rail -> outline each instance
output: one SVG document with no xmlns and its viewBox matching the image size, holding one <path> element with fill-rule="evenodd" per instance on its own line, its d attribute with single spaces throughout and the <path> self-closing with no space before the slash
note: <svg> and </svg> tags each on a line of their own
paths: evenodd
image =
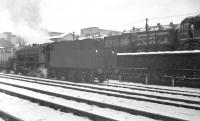
<svg viewBox="0 0 200 121">
<path fill-rule="evenodd" d="M 104 121 L 118 121 L 116 120 L 115 119 L 104 116 L 103 116 L 93 113 L 79 109 L 71 107 L 64 106 L 60 104 L 45 100 L 46 99 L 38 99 L 40 98 L 29 96 L 31 95 L 26 95 L 22 94 L 12 91 L 0 88 L 0 92 L 8 94 L 12 96 L 16 96 L 20 98 L 28 100 L 32 102 L 36 102 L 40 104 L 41 105 L 49 107 L 57 110 L 60 109 L 60 111 L 66 112 L 70 112 L 76 115 L 80 116 L 87 117 L 94 121 L 99 121 L 103 120 Z M 21 120 L 7 120 L 10 121 L 23 121 Z"/>
<path fill-rule="evenodd" d="M 0 117 L 6 121 L 25 121 L 23 120 L 8 113 L 0 109 Z"/>
</svg>

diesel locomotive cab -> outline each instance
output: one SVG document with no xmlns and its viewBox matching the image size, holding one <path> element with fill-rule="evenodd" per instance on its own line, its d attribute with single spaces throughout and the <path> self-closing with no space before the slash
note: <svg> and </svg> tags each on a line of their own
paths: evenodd
<svg viewBox="0 0 200 121">
<path fill-rule="evenodd" d="M 195 16 L 189 17 L 184 19 L 181 23 L 179 34 L 179 41 L 182 48 L 183 46 L 183 49 L 191 50 L 195 50 L 200 49 L 200 15 Z"/>
</svg>

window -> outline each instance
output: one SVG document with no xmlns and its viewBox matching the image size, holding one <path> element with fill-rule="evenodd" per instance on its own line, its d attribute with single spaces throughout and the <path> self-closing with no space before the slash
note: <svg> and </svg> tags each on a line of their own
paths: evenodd
<svg viewBox="0 0 200 121">
<path fill-rule="evenodd" d="M 188 32 L 189 28 L 189 23 L 185 23 L 181 25 L 181 32 Z"/>
</svg>

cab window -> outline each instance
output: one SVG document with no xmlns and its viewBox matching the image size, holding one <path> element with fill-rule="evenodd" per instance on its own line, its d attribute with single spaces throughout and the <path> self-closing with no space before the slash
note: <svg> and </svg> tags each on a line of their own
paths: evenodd
<svg viewBox="0 0 200 121">
<path fill-rule="evenodd" d="M 182 24 L 181 28 L 181 32 L 188 32 L 189 28 L 189 23 L 185 23 L 183 24 Z"/>
</svg>

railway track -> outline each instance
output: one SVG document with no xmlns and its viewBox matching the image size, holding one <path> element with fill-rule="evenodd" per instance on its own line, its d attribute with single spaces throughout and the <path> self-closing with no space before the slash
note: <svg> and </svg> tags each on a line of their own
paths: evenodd
<svg viewBox="0 0 200 121">
<path fill-rule="evenodd" d="M 37 81 L 42 80 L 43 82 L 47 82 L 58 83 L 66 85 L 79 86 L 89 88 L 102 89 L 110 91 L 108 90 L 110 89 L 102 88 L 101 88 L 102 86 L 117 87 L 130 89 L 135 90 L 148 91 L 162 93 L 177 95 L 180 95 L 194 97 L 200 97 L 200 90 L 199 92 L 178 90 L 170 89 L 164 89 L 162 86 L 162 88 L 147 86 L 143 86 L 132 84 L 131 85 L 115 83 L 111 84 L 106 84 L 98 83 L 90 85 L 88 84 L 84 85 L 86 84 L 80 84 L 63 81 L 56 80 L 52 81 L 51 79 L 46 79 L 38 78 L 23 76 L 13 75 L 7 74 L 8 76 L 22 78 L 20 79 L 24 79 L 39 80 Z M 102 85 L 100 86 L 94 87 L 94 85 Z M 112 90 L 111 88 L 110 90 Z"/>
<path fill-rule="evenodd" d="M 165 93 L 179 95 L 181 94 L 182 95 L 194 97 L 200 97 L 200 91 L 198 92 L 192 91 L 180 90 L 172 89 L 172 86 L 171 89 L 167 88 L 164 88 L 164 86 L 147 85 L 137 84 L 132 84 L 134 83 L 130 84 L 117 83 L 113 82 L 115 83 L 107 83 L 99 84 L 97 85 L 102 85 L 114 87 L 119 87 L 124 88 L 137 90 L 141 90 L 145 91 L 148 90 L 154 92 Z"/>
<path fill-rule="evenodd" d="M 10 90 L 2 89 L 2 84 L 1 87 L 0 91 L 13 96 L 17 96 L 21 98 L 27 99 L 34 102 L 40 103 L 41 105 L 50 106 L 52 109 L 52 105 L 54 109 L 60 109 L 61 111 L 65 111 L 70 112 L 69 111 L 78 115 L 85 116 L 95 121 L 115 121 L 118 119 L 112 119 L 111 116 L 109 118 L 105 116 L 95 114 L 84 111 L 80 111 L 79 109 L 70 108 L 65 106 L 60 105 L 62 104 L 57 104 L 47 101 L 40 99 L 34 98 L 31 96 L 21 94 L 14 92 Z M 181 119 L 168 116 L 152 113 L 138 110 L 130 109 L 123 107 L 112 105 L 105 104 L 97 102 L 92 102 L 92 101 L 75 98 L 70 97 L 70 100 L 75 100 L 79 102 L 82 102 L 87 103 L 91 105 L 95 105 L 99 106 L 103 108 L 109 108 L 114 109 L 118 111 L 121 111 L 133 114 L 134 115 L 139 115 L 158 120 L 163 120 L 178 121 L 182 121 L 185 119 Z M 48 93 L 48 95 L 54 95 L 56 97 L 60 95 L 56 94 Z M 37 92 L 40 93 L 47 93 L 43 91 L 42 91 Z M 67 98 L 62 96 L 62 98 Z M 36 91 L 35 89 L 34 91 Z M 27 90 L 26 91 L 27 93 Z"/>
<path fill-rule="evenodd" d="M 104 115 L 104 116 L 97 113 L 96 114 L 94 113 L 89 112 L 91 111 L 87 111 L 76 108 L 72 106 L 68 106 L 64 105 L 54 102 L 50 101 L 47 99 L 40 98 L 45 96 L 45 95 L 38 93 L 34 93 L 35 96 L 32 96 L 18 92 L 11 90 L 5 89 L 7 88 L 2 88 L 2 86 L 1 84 L 0 92 L 11 95 L 12 96 L 14 96 L 31 101 L 31 102 L 38 103 L 43 106 L 46 106 L 52 108 L 56 110 L 60 110 L 60 111 L 69 113 L 69 112 L 74 114 L 75 115 L 86 117 L 87 117 L 92 120 L 95 121 L 103 121 L 101 120 L 110 121 L 118 121 L 114 118 L 110 117 Z M 30 92 L 27 90 L 21 90 L 23 91 Z M 12 89 L 17 89 L 15 88 L 14 88 Z M 6 87 L 8 87 L 7 85 Z"/>
<path fill-rule="evenodd" d="M 96 102 L 92 102 L 90 101 L 77 98 L 74 98 L 73 96 L 73 100 L 75 100 L 88 103 L 94 105 L 102 106 L 104 107 L 108 107 L 110 108 L 119 110 L 127 112 L 132 114 L 143 115 L 149 117 L 153 117 L 160 120 L 168 120 L 170 118 L 171 118 L 170 120 L 179 120 L 181 119 L 177 119 L 172 117 L 165 116 L 163 117 L 162 115 L 158 115 L 147 112 L 136 110 L 132 110 L 125 108 L 117 106 L 119 107 L 117 107 L 114 105 L 110 106 L 112 105 L 107 105 L 102 103 Z M 38 92 L 43 92 L 41 93 L 53 95 L 59 97 L 65 98 L 68 99 L 72 99 L 72 97 L 68 97 L 65 95 L 61 95 L 55 94 L 48 92 L 43 91 L 41 90 L 31 89 L 26 87 L 25 89 L 27 89 Z M 22 81 L 22 80 L 25 81 L 25 80 L 28 81 L 27 79 L 22 79 L 22 76 L 19 77 L 21 78 L 17 78 L 17 79 Z M 31 78 L 32 79 L 38 80 L 37 81 L 37 82 L 35 81 L 37 84 L 40 80 L 37 78 Z M 17 85 L 10 84 L 4 83 L 4 84 L 8 85 L 17 86 Z M 13 75 L 12 74 L 12 78 L 15 78 L 15 80 L 17 76 Z M 11 78 L 11 77 L 7 76 L 9 75 L 5 76 L 4 74 L 4 79 L 5 77 L 7 78 Z M 18 85 L 19 88 L 25 88 L 23 87 Z M 30 77 L 26 77 L 24 78 L 29 78 L 29 80 L 30 82 Z M 41 79 L 41 81 L 47 80 L 45 79 Z M 2 74 L 1 76 L 3 76 Z"/>
<path fill-rule="evenodd" d="M 199 106 L 195 106 L 198 105 L 200 105 L 200 101 L 195 101 L 188 99 L 187 100 L 181 99 L 172 98 L 160 96 L 150 95 L 141 94 L 137 93 L 122 91 L 109 89 L 103 88 L 99 86 L 98 87 L 94 87 L 94 85 L 90 86 L 86 85 L 78 84 L 63 82 L 48 81 L 45 79 L 38 80 L 38 78 L 33 78 L 33 80 L 37 80 L 38 81 L 33 81 L 23 78 L 31 78 L 29 77 L 20 77 L 19 80 L 27 82 L 36 83 L 45 85 L 49 85 L 52 86 L 65 88 L 70 89 L 83 91 L 95 93 L 103 94 L 105 95 L 119 97 L 124 98 L 137 100 L 141 101 L 145 101 L 162 104 L 174 106 L 188 108 L 199 110 L 200 110 L 200 108 Z M 6 78 L 16 78 L 15 74 L 14 76 L 13 74 L 12 77 L 7 77 L 6 75 Z M 182 103 L 177 103 L 177 101 L 180 102 L 184 102 Z M 140 96 L 135 96 L 135 94 L 137 94 Z M 197 104 L 195 105 L 191 105 L 192 104 Z M 144 98 L 147 97 L 149 98 Z"/>
<path fill-rule="evenodd" d="M 25 121 L 91 121 L 89 118 L 75 115 L 72 114 L 74 113 L 68 113 L 53 109 L 46 106 L 40 106 L 38 103 L 32 102 L 28 100 L 19 98 L 20 97 L 13 96 L 3 93 L 0 92 L 0 109 L 7 113 L 17 117 L 24 120 Z M 1 120 L 1 116 L 0 119 L 0 121 L 12 121 L 11 119 L 5 120 Z"/>
<path fill-rule="evenodd" d="M 37 80 L 37 82 L 36 81 L 32 81 L 25 79 L 21 79 L 19 80 L 33 83 L 36 83 L 40 84 L 53 86 L 57 87 L 61 87 L 64 88 L 77 90 L 89 92 L 103 94 L 105 95 L 119 97 L 124 98 L 137 100 L 142 101 L 146 101 L 156 103 L 168 105 L 180 107 L 189 108 L 199 110 L 200 108 L 199 109 L 199 101 L 184 100 L 180 99 L 178 99 L 180 100 L 176 99 L 173 100 L 177 100 L 180 102 L 185 102 L 183 103 L 177 103 L 177 101 L 173 102 L 170 100 L 171 101 L 166 100 L 151 98 L 150 99 L 147 94 L 147 97 L 149 98 L 141 97 L 140 95 L 140 97 L 132 95 L 122 94 L 115 92 L 113 92 L 117 90 L 109 91 L 103 91 L 103 88 L 100 88 L 100 90 L 92 89 L 78 86 L 78 87 L 66 85 L 65 83 L 57 84 L 55 84 L 59 82 L 49 83 L 45 83 L 42 81 Z M 189 103 L 197 104 L 198 104 L 198 105 L 192 105 Z M 94 88 L 96 87 L 91 87 Z M 27 78 L 29 78 L 28 76 Z M 163 96 L 162 98 L 164 98 Z M 186 102 L 188 103 L 185 103 Z"/>
<path fill-rule="evenodd" d="M 25 121 L 19 118 L 4 111 L 0 109 L 0 116 L 3 120 L 8 121 Z"/>
</svg>

